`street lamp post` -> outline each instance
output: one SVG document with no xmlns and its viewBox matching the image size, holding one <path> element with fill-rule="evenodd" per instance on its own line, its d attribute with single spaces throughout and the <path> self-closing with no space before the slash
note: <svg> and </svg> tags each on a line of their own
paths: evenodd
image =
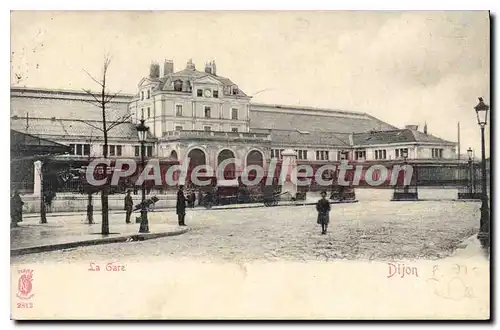
<svg viewBox="0 0 500 330">
<path fill-rule="evenodd" d="M 481 168 L 482 166 L 482 199 L 481 212 L 480 227 L 478 237 L 480 239 L 486 240 L 489 244 L 490 229 L 490 225 L 489 221 L 490 219 L 488 202 L 487 185 L 486 167 L 485 146 L 485 127 L 487 124 L 489 106 L 485 104 L 483 98 L 479 97 L 479 102 L 474 108 L 476 112 L 477 116 L 478 123 L 480 127 L 481 131 L 481 139 L 482 161 Z"/>
<path fill-rule="evenodd" d="M 144 123 L 144 119 L 140 119 L 140 124 L 136 126 L 138 132 L 139 138 L 141 145 L 141 161 L 142 171 L 144 174 L 145 162 L 145 142 L 147 138 L 147 133 L 149 129 Z M 145 186 L 145 180 L 143 180 L 142 185 L 142 191 L 141 214 L 141 221 L 140 226 L 139 233 L 149 233 L 149 227 L 147 215 L 147 210 L 145 202 L 146 197 Z"/>
<path fill-rule="evenodd" d="M 473 174 L 474 176 L 473 167 L 473 161 L 472 156 L 473 152 L 472 148 L 468 147 L 470 148 L 467 151 L 468 158 L 469 172 L 469 193 L 470 197 L 468 198 L 473 198 L 474 188 L 473 190 L 474 185 L 474 181 Z"/>
</svg>

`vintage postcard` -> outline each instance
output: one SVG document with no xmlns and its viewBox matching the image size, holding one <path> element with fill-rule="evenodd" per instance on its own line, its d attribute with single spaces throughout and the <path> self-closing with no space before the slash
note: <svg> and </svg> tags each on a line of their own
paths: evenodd
<svg viewBox="0 0 500 330">
<path fill-rule="evenodd" d="M 268 11 L 80 11 L 12 11 L 11 18 L 10 178 L 11 318 L 17 320 L 48 319 L 103 319 L 156 320 L 160 319 L 453 320 L 490 320 L 490 13 L 486 11 Z"/>
</svg>

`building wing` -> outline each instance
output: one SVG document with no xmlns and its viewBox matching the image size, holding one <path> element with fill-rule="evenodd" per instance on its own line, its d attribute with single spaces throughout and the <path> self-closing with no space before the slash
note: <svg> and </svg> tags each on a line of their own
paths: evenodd
<svg viewBox="0 0 500 330">
<path fill-rule="evenodd" d="M 358 133 L 365 132 L 372 130 L 382 130 L 395 129 L 395 127 L 371 116 L 362 113 L 302 107 L 296 107 L 273 105 L 250 104 L 250 129 L 275 129 L 292 131 L 297 129 L 312 132 Z"/>
</svg>

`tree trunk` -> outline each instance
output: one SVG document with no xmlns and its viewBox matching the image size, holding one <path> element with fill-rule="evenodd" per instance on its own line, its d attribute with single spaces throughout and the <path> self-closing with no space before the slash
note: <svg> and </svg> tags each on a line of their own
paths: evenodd
<svg viewBox="0 0 500 330">
<path fill-rule="evenodd" d="M 102 224 L 102 235 L 109 235 L 109 221 L 108 214 L 109 216 L 108 203 L 108 185 L 109 183 L 107 171 L 107 164 L 104 164 L 104 174 L 106 178 L 106 182 L 103 187 L 101 194 Z M 101 102 L 102 113 L 104 142 L 103 149 L 103 157 L 106 159 L 108 155 L 108 141 L 106 119 L 106 106 L 105 97 L 106 75 L 106 66 L 104 71 L 101 98 Z"/>
</svg>

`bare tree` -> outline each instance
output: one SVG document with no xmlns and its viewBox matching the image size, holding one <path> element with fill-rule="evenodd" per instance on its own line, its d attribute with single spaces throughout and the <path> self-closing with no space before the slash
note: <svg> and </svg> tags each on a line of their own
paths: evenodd
<svg viewBox="0 0 500 330">
<path fill-rule="evenodd" d="M 100 93 L 94 93 L 88 89 L 84 89 L 84 92 L 88 94 L 91 98 L 87 102 L 101 109 L 102 117 L 102 128 L 87 121 L 82 121 L 97 130 L 102 132 L 104 140 L 103 153 L 103 158 L 108 158 L 108 133 L 118 125 L 130 122 L 131 114 L 127 113 L 109 122 L 108 105 L 120 92 L 109 94 L 106 89 L 107 85 L 107 79 L 108 69 L 111 62 L 111 57 L 107 54 L 104 58 L 102 76 L 101 80 L 97 79 L 85 70 L 84 71 L 94 82 L 100 86 Z M 108 206 L 109 184 L 109 176 L 108 179 L 102 187 L 101 194 L 102 220 L 102 226 L 101 235 L 109 235 L 109 211 Z M 107 175 L 107 164 L 103 165 L 104 174 Z"/>
</svg>

